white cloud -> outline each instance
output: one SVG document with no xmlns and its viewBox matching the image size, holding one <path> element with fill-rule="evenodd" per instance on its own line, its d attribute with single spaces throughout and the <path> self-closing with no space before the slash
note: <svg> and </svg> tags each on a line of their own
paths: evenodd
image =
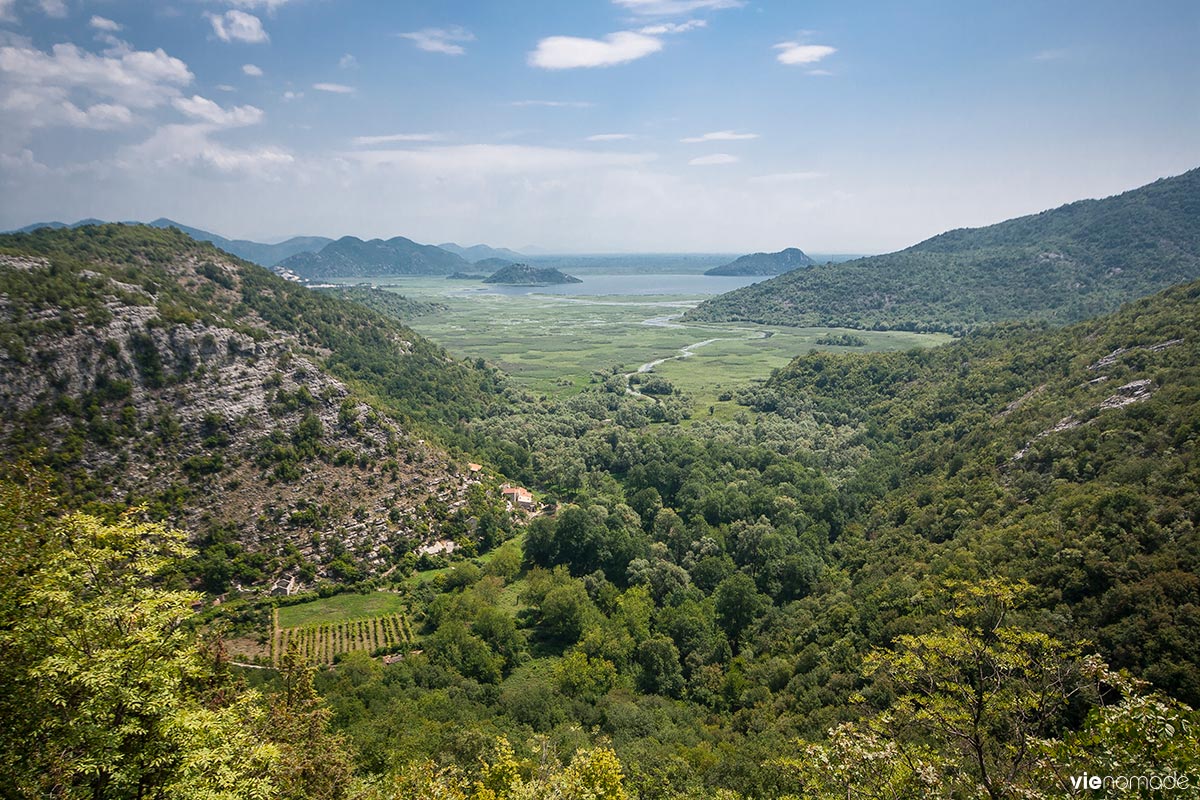
<svg viewBox="0 0 1200 800">
<path fill-rule="evenodd" d="M 12 12 L 13 7 L 15 4 L 15 0 L 0 0 L 0 21 L 11 21 L 15 19 L 15 17 Z"/>
<path fill-rule="evenodd" d="M 691 166 L 704 166 L 723 165 L 737 163 L 740 159 L 736 156 L 729 154 L 721 153 L 718 153 L 691 159 L 688 163 Z"/>
<path fill-rule="evenodd" d="M 640 28 L 638 32 L 647 35 L 659 35 L 680 33 L 684 33 L 693 30 L 707 27 L 707 21 L 703 20 L 690 20 L 683 23 L 661 23 Z"/>
<path fill-rule="evenodd" d="M 176 98 L 172 103 L 175 108 L 187 116 L 222 128 L 241 127 L 260 123 L 264 118 L 264 112 L 259 108 L 247 105 L 224 109 L 216 103 L 199 95 L 194 95 L 190 98 Z"/>
<path fill-rule="evenodd" d="M 821 77 L 826 77 L 834 75 L 832 71 L 824 69 L 812 69 L 804 71 L 806 75 Z"/>
<path fill-rule="evenodd" d="M 784 42 L 774 45 L 774 49 L 780 50 L 777 58 L 780 63 L 788 65 L 807 64 L 815 63 L 837 52 L 836 48 L 824 45 L 811 45 L 794 42 Z"/>
<path fill-rule="evenodd" d="M 657 52 L 663 48 L 662 40 L 629 30 L 608 34 L 602 39 L 593 39 L 563 36 L 548 37 L 539 41 L 535 50 L 528 55 L 528 63 L 533 66 L 552 70 L 590 67 L 605 67 L 627 63 Z"/>
<path fill-rule="evenodd" d="M 668 16 L 686 14 L 701 10 L 717 10 L 743 7 L 743 0 L 612 0 L 615 4 L 636 15 L 649 16 Z"/>
<path fill-rule="evenodd" d="M 359 65 L 357 59 L 351 54 L 344 54 L 339 60 L 338 68 L 345 69 L 350 69 L 357 68 Z"/>
<path fill-rule="evenodd" d="M 352 87 L 342 84 L 322 82 L 312 84 L 312 89 L 328 93 L 345 94 L 353 94 L 356 90 Z"/>
<path fill-rule="evenodd" d="M 372 168 L 387 167 L 422 173 L 471 179 L 481 175 L 500 174 L 521 176 L 526 174 L 612 167 L 632 167 L 650 162 L 656 157 L 652 154 L 629 154 L 519 145 L 474 144 L 407 149 L 354 151 L 342 154 L 343 158 Z"/>
<path fill-rule="evenodd" d="M 124 149 L 118 158 L 117 166 L 123 171 L 150 166 L 161 168 L 184 166 L 225 175 L 243 174 L 263 178 L 276 177 L 279 171 L 291 167 L 296 159 L 285 150 L 271 146 L 251 148 L 232 148 L 215 141 L 211 137 L 221 126 L 208 123 L 166 125 L 160 128 L 146 141 Z"/>
<path fill-rule="evenodd" d="M 423 51 L 441 53 L 449 55 L 460 55 L 465 52 L 464 48 L 455 42 L 469 42 L 475 40 L 475 36 L 470 32 L 460 27 L 455 26 L 450 28 L 428 28 L 417 31 L 398 34 L 399 37 L 413 41 L 417 47 Z"/>
<path fill-rule="evenodd" d="M 214 87 L 217 89 L 224 92 L 232 92 L 236 91 L 236 87 L 228 84 L 219 84 Z"/>
<path fill-rule="evenodd" d="M 813 171 L 801 171 L 797 172 L 775 173 L 757 176 L 748 179 L 750 182 L 760 184 L 783 184 L 805 182 L 824 177 L 824 173 Z"/>
<path fill-rule="evenodd" d="M 282 96 L 284 100 L 288 102 L 296 100 L 303 98 L 304 94 L 303 92 L 297 92 L 288 90 L 284 92 Z"/>
<path fill-rule="evenodd" d="M 287 4 L 291 0 L 224 0 L 227 5 L 233 6 L 239 8 L 246 8 L 253 9 L 262 8 L 269 12 L 274 12 L 274 10 Z"/>
<path fill-rule="evenodd" d="M 264 74 L 262 69 L 256 65 L 252 64 L 246 64 L 242 66 L 242 71 L 245 75 L 253 77 L 260 77 Z"/>
<path fill-rule="evenodd" d="M 751 133 L 739 133 L 729 130 L 722 131 L 710 132 L 699 136 L 683 138 L 679 141 L 686 143 L 698 143 L 714 141 L 729 141 L 750 140 L 759 138 L 759 134 Z"/>
<path fill-rule="evenodd" d="M 193 76 L 184 62 L 161 51 L 134 51 L 127 47 L 102 54 L 89 53 L 71 44 L 57 44 L 47 53 L 25 42 L 0 46 L 0 114 L 6 121 L 0 128 L 0 149 L 20 145 L 38 128 L 61 126 L 95 129 L 112 129 L 129 126 L 137 122 L 133 111 L 158 107 L 179 96 L 181 88 L 192 82 Z"/>
<path fill-rule="evenodd" d="M 538 107 L 561 108 L 589 108 L 594 107 L 594 103 L 583 101 L 562 101 L 540 100 L 520 100 L 511 102 L 508 104 L 513 107 Z"/>
<path fill-rule="evenodd" d="M 118 23 L 110 19 L 96 15 L 93 15 L 89 22 L 89 26 L 96 30 L 107 32 L 116 32 L 122 30 L 122 26 Z"/>
<path fill-rule="evenodd" d="M 621 133 L 612 133 L 608 134 L 597 134 L 586 137 L 586 141 L 599 142 L 614 141 L 629 140 L 634 138 L 633 134 Z"/>
<path fill-rule="evenodd" d="M 223 41 L 227 42 L 262 43 L 269 41 L 269 37 L 263 27 L 260 19 L 252 14 L 237 10 L 230 10 L 222 14 L 205 14 L 212 26 L 214 34 Z"/>
<path fill-rule="evenodd" d="M 65 4 L 64 0 L 39 0 L 39 5 L 41 9 L 46 15 L 57 18 L 65 18 L 68 14 L 68 10 Z"/>
<path fill-rule="evenodd" d="M 381 144 L 408 142 L 427 142 L 439 140 L 443 138 L 441 134 L 433 133 L 407 133 L 405 134 L 395 134 L 371 136 L 363 136 L 355 137 L 352 141 L 355 146 L 373 146 Z"/>
</svg>

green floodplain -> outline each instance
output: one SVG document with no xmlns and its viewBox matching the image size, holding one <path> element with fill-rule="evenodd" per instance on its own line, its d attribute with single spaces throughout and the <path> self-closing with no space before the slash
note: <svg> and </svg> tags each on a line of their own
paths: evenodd
<svg viewBox="0 0 1200 800">
<path fill-rule="evenodd" d="M 367 282 L 414 299 L 439 303 L 447 309 L 406 320 L 413 328 L 461 358 L 484 358 L 539 395 L 562 396 L 576 393 L 594 381 L 595 374 L 646 372 L 661 376 L 694 401 L 697 412 L 712 407 L 715 417 L 730 417 L 746 408 L 735 403 L 726 393 L 768 377 L 773 370 L 787 365 L 796 356 L 816 349 L 834 352 L 877 352 L 935 346 L 952 340 L 948 334 L 898 331 L 852 331 L 865 345 L 851 347 L 823 344 L 819 341 L 851 332 L 842 329 L 813 327 L 804 328 L 748 323 L 680 323 L 679 316 L 711 295 L 700 294 L 628 295 L 578 295 L 542 293 L 508 294 L 489 291 L 480 284 L 403 276 L 344 280 L 348 284 Z"/>
</svg>

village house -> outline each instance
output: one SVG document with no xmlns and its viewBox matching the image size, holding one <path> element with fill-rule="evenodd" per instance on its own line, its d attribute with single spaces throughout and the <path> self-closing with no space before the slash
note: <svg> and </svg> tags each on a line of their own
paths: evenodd
<svg viewBox="0 0 1200 800">
<path fill-rule="evenodd" d="M 501 488 L 501 495 L 508 501 L 511 506 L 520 508 L 529 511 L 535 508 L 533 497 L 530 491 L 521 487 L 515 487 L 510 485 L 506 485 Z"/>
</svg>

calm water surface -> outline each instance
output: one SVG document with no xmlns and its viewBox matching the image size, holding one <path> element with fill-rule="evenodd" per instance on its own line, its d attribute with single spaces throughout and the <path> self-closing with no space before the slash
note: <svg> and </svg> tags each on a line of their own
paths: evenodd
<svg viewBox="0 0 1200 800">
<path fill-rule="evenodd" d="M 727 292 L 765 280 L 765 276 L 709 276 L 694 274 L 636 274 L 613 275 L 584 273 L 576 275 L 583 283 L 578 283 L 544 286 L 503 286 L 469 282 L 447 281 L 448 284 L 462 284 L 454 293 L 469 294 L 485 293 L 511 295 L 548 294 L 571 296 L 638 295 L 714 295 Z"/>
</svg>

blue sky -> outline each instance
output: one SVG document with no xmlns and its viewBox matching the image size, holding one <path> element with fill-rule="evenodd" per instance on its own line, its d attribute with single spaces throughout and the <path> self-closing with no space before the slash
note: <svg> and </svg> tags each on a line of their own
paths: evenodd
<svg viewBox="0 0 1200 800">
<path fill-rule="evenodd" d="M 390 236 L 572 251 L 751 251 L 796 246 L 815 252 L 879 252 L 903 247 L 948 228 L 981 225 L 1085 197 L 1104 196 L 1200 165 L 1200 3 L 1042 0 L 1038 2 L 806 2 L 802 0 L 509 0 L 505 2 L 302 0 L 0 0 L 0 229 L 45 219 L 169 217 L 227 235 L 267 240 L 294 234 Z"/>
</svg>

